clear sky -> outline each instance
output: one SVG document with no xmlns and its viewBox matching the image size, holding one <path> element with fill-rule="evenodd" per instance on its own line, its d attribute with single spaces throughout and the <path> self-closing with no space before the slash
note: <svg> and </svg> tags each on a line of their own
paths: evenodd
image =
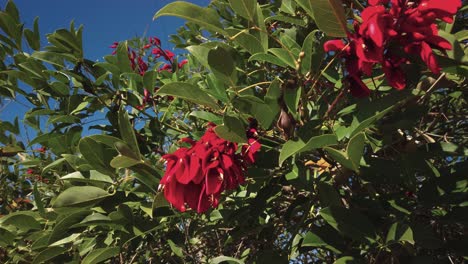
<svg viewBox="0 0 468 264">
<path fill-rule="evenodd" d="M 157 10 L 174 1 L 171 0 L 83 0 L 79 1 L 63 0 L 14 0 L 19 10 L 21 19 L 27 28 L 31 28 L 35 17 L 39 17 L 39 26 L 42 39 L 42 47 L 47 45 L 46 35 L 60 28 L 69 28 L 70 22 L 74 20 L 76 26 L 83 25 L 83 45 L 85 57 L 94 61 L 102 60 L 103 56 L 110 54 L 112 50 L 108 47 L 114 42 L 144 36 L 156 36 L 160 38 L 165 49 L 173 47 L 168 41 L 168 36 L 175 33 L 178 28 L 183 25 L 184 20 L 173 17 L 161 17 L 154 21 L 152 19 Z M 13 102 L 9 103 L 5 106 L 0 106 L 0 120 L 11 121 L 18 115 L 21 121 L 25 113 L 29 108 L 24 100 L 19 99 L 24 105 Z M 185 0 L 201 6 L 207 6 L 211 0 Z M 0 0 L 0 5 L 3 10 L 8 0 Z"/>
<path fill-rule="evenodd" d="M 83 43 L 86 57 L 93 60 L 101 59 L 105 55 L 109 54 L 110 49 L 107 47 L 115 41 L 119 41 L 142 36 L 146 33 L 146 36 L 158 36 L 166 45 L 168 35 L 176 33 L 176 29 L 184 24 L 184 20 L 172 17 L 162 17 L 154 21 L 151 19 L 158 9 L 174 1 L 170 0 L 85 0 L 78 1 L 64 0 L 14 0 L 20 12 L 21 17 L 27 27 L 31 27 L 35 17 L 38 16 L 42 36 L 59 28 L 68 28 L 70 21 L 74 20 L 76 25 L 84 24 Z M 207 0 L 187 0 L 200 6 L 206 6 L 211 1 Z M 7 0 L 0 0 L 2 7 L 4 7 Z"/>
</svg>

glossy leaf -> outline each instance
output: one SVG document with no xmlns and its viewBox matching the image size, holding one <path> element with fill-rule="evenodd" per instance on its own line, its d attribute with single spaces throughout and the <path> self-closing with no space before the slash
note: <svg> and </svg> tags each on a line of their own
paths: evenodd
<svg viewBox="0 0 468 264">
<path fill-rule="evenodd" d="M 254 19 L 256 15 L 256 3 L 258 3 L 254 0 L 229 0 L 229 3 L 231 7 L 236 14 L 241 16 L 250 21 L 254 21 Z"/>
<path fill-rule="evenodd" d="M 179 1 L 174 2 L 170 3 L 162 8 L 154 15 L 153 19 L 156 19 L 162 16 L 174 16 L 182 18 L 199 25 L 209 30 L 216 32 L 224 33 L 223 27 L 219 20 L 219 18 L 213 10 L 200 7 L 191 3 Z"/>
<path fill-rule="evenodd" d="M 307 2 L 309 3 L 308 7 L 312 10 L 314 21 L 315 21 L 319 29 L 329 36 L 334 37 L 345 37 L 347 32 L 346 19 L 345 12 L 341 0 L 299 0 L 298 2 Z"/>
</svg>

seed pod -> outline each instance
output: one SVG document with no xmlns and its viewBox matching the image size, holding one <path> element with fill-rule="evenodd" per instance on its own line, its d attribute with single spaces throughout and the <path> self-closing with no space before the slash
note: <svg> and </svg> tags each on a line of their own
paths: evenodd
<svg viewBox="0 0 468 264">
<path fill-rule="evenodd" d="M 293 117 L 285 110 L 282 107 L 280 115 L 277 122 L 277 126 L 281 131 L 282 132 L 285 139 L 286 140 L 290 139 L 293 135 L 295 126 L 295 121 Z"/>
</svg>

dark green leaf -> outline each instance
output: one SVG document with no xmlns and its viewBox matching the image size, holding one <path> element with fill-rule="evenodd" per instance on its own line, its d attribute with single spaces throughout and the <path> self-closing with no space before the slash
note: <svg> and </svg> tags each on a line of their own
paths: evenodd
<svg viewBox="0 0 468 264">
<path fill-rule="evenodd" d="M 222 47 L 217 47 L 211 49 L 208 53 L 207 61 L 210 68 L 216 76 L 220 78 L 228 84 L 234 87 L 236 82 L 236 77 L 235 66 L 234 61 L 231 55 L 227 50 Z"/>
<path fill-rule="evenodd" d="M 128 147 L 133 151 L 133 155 L 134 157 L 139 159 L 140 155 L 140 151 L 138 146 L 138 142 L 136 138 L 134 129 L 130 121 L 127 111 L 125 111 L 123 107 L 119 111 L 119 131 L 122 138 L 127 144 Z"/>
<path fill-rule="evenodd" d="M 321 182 L 319 182 L 317 186 L 320 200 L 320 203 L 322 207 L 335 206 L 343 206 L 341 199 L 338 193 L 335 188 L 331 185 L 327 183 Z"/>
<path fill-rule="evenodd" d="M 48 238 L 48 243 L 49 245 L 53 243 L 62 239 L 62 238 L 67 237 L 68 231 L 71 227 L 73 225 L 80 222 L 82 219 L 91 213 L 91 211 L 87 210 L 78 209 L 79 211 L 74 212 L 67 215 L 57 220 L 57 223 L 52 231 L 52 232 Z"/>
<path fill-rule="evenodd" d="M 374 241 L 376 237 L 375 233 L 375 229 L 369 219 L 365 216 L 353 209 L 347 209 L 343 207 L 337 206 L 331 206 L 320 210 L 320 214 L 326 222 L 345 236 L 349 237 L 355 240 L 365 240 Z"/>
</svg>

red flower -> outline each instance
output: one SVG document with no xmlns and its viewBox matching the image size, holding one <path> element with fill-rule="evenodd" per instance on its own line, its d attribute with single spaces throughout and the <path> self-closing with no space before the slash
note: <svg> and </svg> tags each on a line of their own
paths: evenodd
<svg viewBox="0 0 468 264">
<path fill-rule="evenodd" d="M 166 60 L 168 61 L 172 61 L 172 60 L 175 55 L 174 53 L 169 50 L 164 50 L 164 51 L 163 55 Z"/>
<path fill-rule="evenodd" d="M 165 71 L 172 72 L 172 66 L 169 64 L 165 64 L 157 71 L 162 72 L 160 71 Z"/>
<path fill-rule="evenodd" d="M 41 153 L 45 153 L 46 152 L 46 148 L 47 147 L 43 146 L 40 148 L 36 150 Z"/>
<path fill-rule="evenodd" d="M 366 97 L 370 95 L 370 91 L 366 84 L 364 84 L 364 83 L 359 76 L 351 75 L 347 77 L 347 81 L 348 81 L 351 94 L 355 97 L 360 98 Z"/>
<path fill-rule="evenodd" d="M 183 60 L 178 63 L 178 67 L 179 69 L 183 67 L 183 66 L 189 62 L 187 61 L 189 60 L 185 59 Z"/>
<path fill-rule="evenodd" d="M 323 45 L 326 52 L 332 51 L 341 52 L 339 56 L 344 59 L 352 94 L 359 97 L 368 95 L 369 91 L 359 78 L 364 74 L 370 76 L 375 65 L 380 64 L 390 85 L 396 89 L 401 90 L 406 86 L 406 78 L 399 65 L 409 62 L 409 58 L 396 55 L 407 53 L 418 54 L 434 74 L 438 74 L 441 70 L 432 49 L 438 49 L 443 52 L 452 48 L 450 43 L 445 39 L 439 36 L 436 19 L 440 19 L 449 23 L 453 22 L 452 18 L 461 6 L 461 0 L 416 0 L 412 1 L 396 0 L 391 0 L 391 5 L 387 9 L 388 0 L 369 0 L 369 5 L 361 12 L 362 24 L 355 24 L 355 34 L 348 33 L 348 43 L 347 47 L 342 40 L 329 40 Z"/>
<path fill-rule="evenodd" d="M 153 48 L 152 50 L 152 54 L 154 54 L 156 58 L 159 58 L 163 53 L 163 51 L 159 48 Z"/>
<path fill-rule="evenodd" d="M 244 179 L 247 166 L 255 161 L 254 156 L 261 146 L 255 139 L 251 138 L 248 146 L 243 146 L 241 154 L 237 152 L 238 145 L 218 137 L 213 130 L 214 125 L 210 125 L 206 132 L 198 142 L 190 139 L 182 139 L 181 141 L 191 144 L 191 148 L 180 148 L 172 154 L 167 154 L 162 157 L 166 160 L 166 171 L 161 181 L 166 199 L 177 209 L 182 212 L 186 210 L 187 206 L 195 210 L 199 213 L 203 213 L 211 207 L 216 208 L 219 203 L 219 199 L 223 191 L 233 189 L 246 181 Z"/>
<path fill-rule="evenodd" d="M 35 173 L 33 169 L 29 168 L 28 170 L 27 168 L 26 174 L 27 174 L 31 175 Z"/>
<path fill-rule="evenodd" d="M 393 18 L 386 10 L 384 6 L 371 6 L 364 9 L 361 15 L 363 20 L 363 22 L 360 27 L 359 32 L 360 35 L 370 38 L 377 47 L 382 47 L 389 38 L 397 35 L 397 32 L 393 28 Z"/>
<path fill-rule="evenodd" d="M 392 87 L 398 90 L 401 90 L 405 88 L 406 84 L 406 78 L 398 62 L 396 62 L 389 60 L 385 60 L 383 64 L 383 69 L 387 80 Z"/>
<path fill-rule="evenodd" d="M 150 37 L 149 39 L 151 44 L 156 46 L 160 46 L 161 44 L 161 42 L 159 38 L 155 37 Z"/>
</svg>

